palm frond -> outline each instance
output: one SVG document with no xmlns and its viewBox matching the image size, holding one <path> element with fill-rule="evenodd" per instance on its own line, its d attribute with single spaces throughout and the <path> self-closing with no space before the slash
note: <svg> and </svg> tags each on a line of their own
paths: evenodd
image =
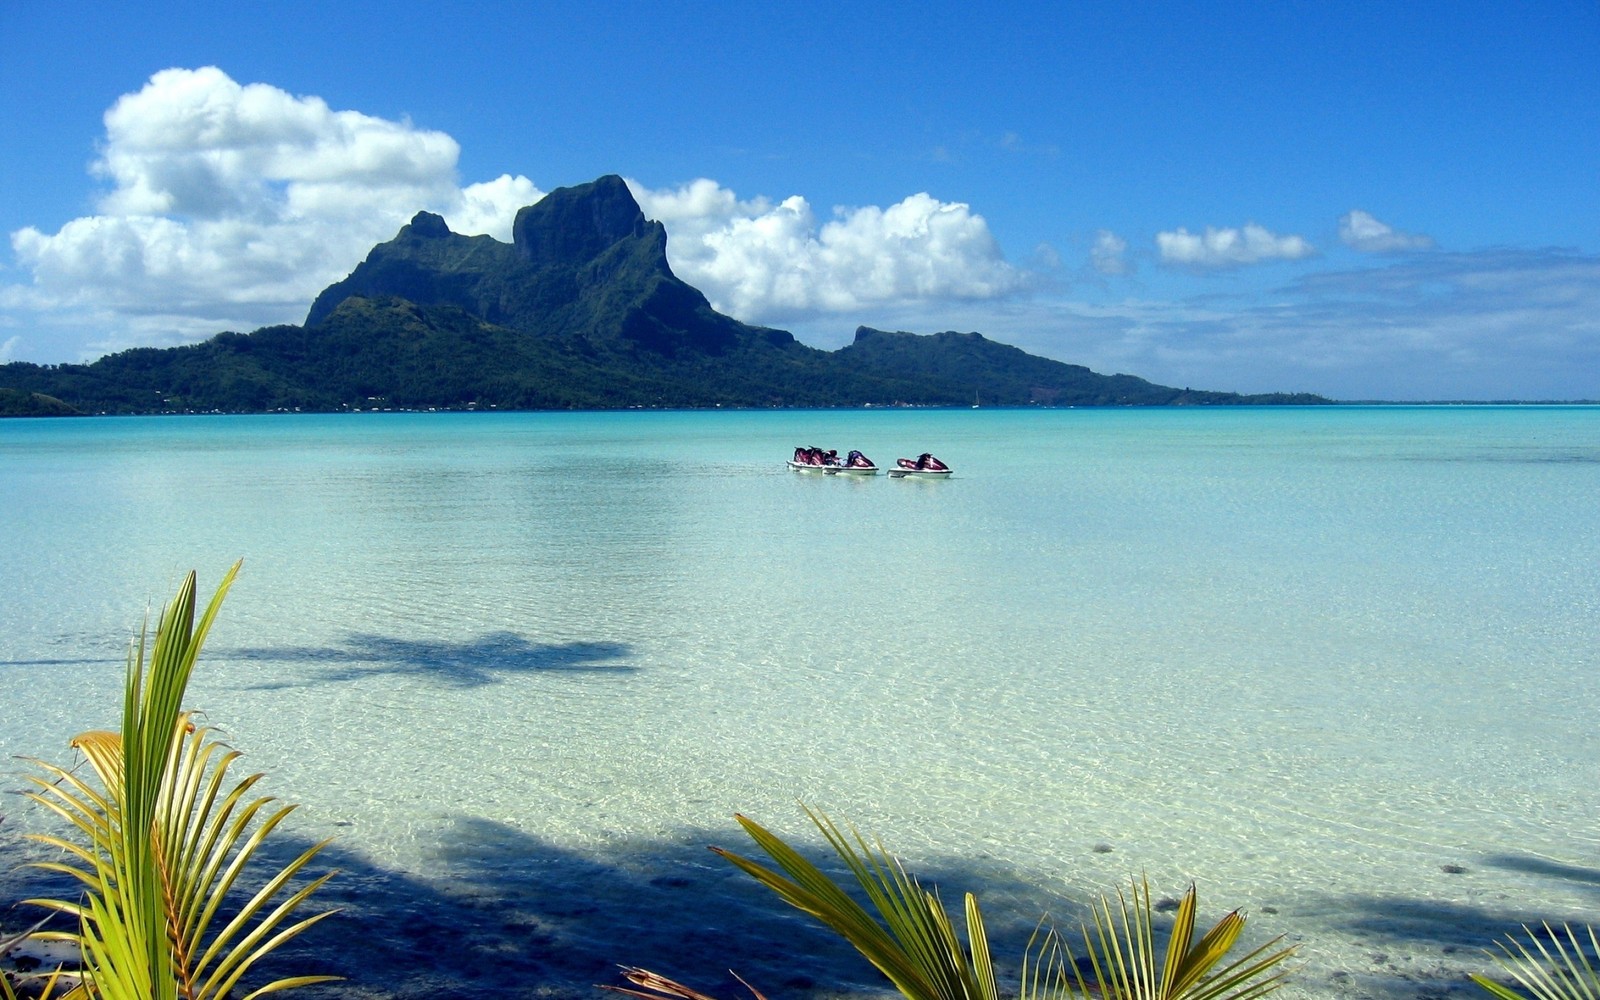
<svg viewBox="0 0 1600 1000">
<path fill-rule="evenodd" d="M 1562 925 L 1566 943 L 1546 922 L 1543 926 L 1550 947 L 1528 926 L 1523 928 L 1532 947 L 1514 937 L 1498 943 L 1499 954 L 1491 953 L 1497 962 L 1527 994 L 1478 974 L 1473 974 L 1471 978 L 1487 991 L 1502 1000 L 1600 1000 L 1600 942 L 1592 925 L 1585 928 L 1586 934 L 1582 935 L 1567 924 Z M 1587 936 L 1587 949 L 1582 939 Z"/>
<path fill-rule="evenodd" d="M 926 891 L 880 843 L 870 843 L 855 830 L 845 833 L 824 814 L 806 807 L 806 811 L 869 900 L 874 912 L 869 912 L 822 871 L 770 831 L 742 814 L 735 818 L 758 845 L 778 866 L 781 872 L 720 848 L 712 849 L 768 887 L 788 903 L 812 915 L 839 934 L 889 979 L 908 1000 L 999 1000 L 992 964 L 975 897 L 966 896 L 969 944 L 964 947 L 948 913 L 934 892 Z"/>
<path fill-rule="evenodd" d="M 1000 993 L 981 908 L 974 894 L 964 895 L 966 938 L 964 945 L 935 889 L 925 889 L 879 842 L 869 842 L 852 828 L 847 834 L 823 814 L 807 807 L 806 812 L 869 900 L 872 912 L 859 904 L 835 882 L 776 835 L 741 814 L 736 819 L 778 867 L 774 869 L 717 847 L 713 850 L 839 934 L 886 975 L 907 1000 L 998 1000 Z M 1294 947 L 1281 947 L 1281 937 L 1228 962 L 1245 924 L 1244 915 L 1237 910 L 1224 916 L 1196 942 L 1197 893 L 1192 884 L 1178 905 L 1164 954 L 1158 955 L 1155 938 L 1155 908 L 1147 879 L 1138 879 L 1127 894 L 1099 898 L 1091 908 L 1091 925 L 1081 928 L 1084 954 L 1080 962 L 1063 936 L 1042 920 L 1023 953 L 1018 998 L 1027 1000 L 1256 1000 L 1282 985 Z"/>
<path fill-rule="evenodd" d="M 90 782 L 65 769 L 41 763 L 29 797 L 66 820 L 79 837 L 37 836 L 38 841 L 63 849 L 64 858 L 41 866 L 74 876 L 85 888 L 84 901 L 40 900 L 31 901 L 78 917 L 86 993 L 108 1000 L 224 1000 L 258 960 L 330 914 L 292 920 L 295 912 L 332 873 L 291 892 L 289 887 L 328 842 L 316 843 L 270 877 L 218 927 L 216 917 L 258 858 L 259 847 L 295 808 L 252 794 L 260 773 L 237 778 L 228 773 L 241 754 L 223 743 L 214 729 L 198 724 L 180 707 L 200 649 L 240 566 L 234 564 L 197 623 L 192 572 L 163 612 L 153 639 L 143 633 L 130 651 L 121 732 L 90 731 L 72 740 L 98 780 Z M 250 996 L 328 980 L 319 975 L 276 979 Z"/>
<path fill-rule="evenodd" d="M 1192 883 L 1178 904 L 1163 958 L 1157 963 L 1154 939 L 1155 909 L 1147 879 L 1135 880 L 1128 895 L 1118 892 L 1116 911 L 1105 896 L 1092 909 L 1092 925 L 1081 928 L 1085 958 L 1093 978 L 1088 980 L 1066 941 L 1061 942 L 1065 958 L 1056 965 L 1057 983 L 1063 992 L 1087 998 L 1096 993 L 1105 1000 L 1254 1000 L 1280 987 L 1289 971 L 1283 963 L 1294 953 L 1294 946 L 1280 947 L 1281 936 L 1232 961 L 1222 964 L 1238 940 L 1246 920 L 1239 910 L 1228 913 L 1195 944 L 1197 893 Z"/>
</svg>

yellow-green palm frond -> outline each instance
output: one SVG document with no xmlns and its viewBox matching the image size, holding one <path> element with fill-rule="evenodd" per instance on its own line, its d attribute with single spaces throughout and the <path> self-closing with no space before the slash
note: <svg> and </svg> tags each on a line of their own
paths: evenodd
<svg viewBox="0 0 1600 1000">
<path fill-rule="evenodd" d="M 826 816 L 807 807 L 808 814 L 868 898 L 871 911 L 857 903 L 837 883 L 774 834 L 742 815 L 736 819 L 778 867 L 774 869 L 717 847 L 713 849 L 798 908 L 835 930 L 880 970 L 908 1000 L 996 1000 L 1000 997 L 983 916 L 975 894 L 964 895 L 967 940 L 964 945 L 935 890 L 925 889 L 880 843 L 870 843 L 853 829 L 845 833 Z M 1192 884 L 1178 906 L 1164 954 L 1157 953 L 1153 902 L 1147 880 L 1138 880 L 1129 896 L 1103 897 L 1091 908 L 1092 920 L 1083 930 L 1084 959 L 1076 960 L 1064 936 L 1041 920 L 1023 955 L 1017 997 L 1024 1000 L 1256 1000 L 1283 984 L 1293 947 L 1280 947 L 1281 937 L 1229 961 L 1246 919 L 1238 910 L 1228 914 L 1195 942 L 1197 897 Z"/>
<path fill-rule="evenodd" d="M 36 981 L 39 985 L 25 985 L 24 994 L 30 1000 L 52 1000 L 59 995 L 60 1000 L 79 1000 L 82 996 L 82 988 L 70 987 L 63 990 L 63 984 L 73 983 L 59 967 L 46 973 L 17 978 L 25 982 Z M 20 1000 L 9 973 L 0 972 L 0 1000 Z"/>
<path fill-rule="evenodd" d="M 1096 995 L 1107 1000 L 1254 1000 L 1282 986 L 1289 969 L 1283 964 L 1294 952 L 1293 946 L 1280 947 L 1281 936 L 1224 965 L 1243 929 L 1246 917 L 1238 910 L 1228 913 L 1195 943 L 1197 892 L 1191 884 L 1177 907 L 1163 958 L 1156 957 L 1154 907 L 1147 879 L 1133 882 L 1130 897 L 1118 891 L 1114 908 L 1110 897 L 1102 897 L 1092 908 L 1092 924 L 1082 927 L 1083 961 L 1075 960 L 1070 945 L 1050 931 L 1040 947 L 1043 980 L 1054 983 L 1060 992 L 1085 997 Z"/>
<path fill-rule="evenodd" d="M 42 763 L 29 797 L 68 821 L 78 837 L 40 836 L 35 839 L 63 850 L 64 858 L 41 866 L 74 877 L 85 887 L 83 901 L 32 900 L 42 906 L 77 916 L 81 930 L 72 937 L 81 949 L 86 993 L 111 1000 L 219 1000 L 231 996 L 255 962 L 330 914 L 296 918 L 296 910 L 332 875 L 324 875 L 295 890 L 291 886 L 328 842 L 312 845 L 219 919 L 225 901 L 234 898 L 265 840 L 295 808 L 252 793 L 260 773 L 237 778 L 228 772 L 241 755 L 179 708 L 202 642 L 239 567 L 234 565 L 196 625 L 193 573 L 163 612 L 146 661 L 147 637 L 142 635 L 130 655 L 121 733 L 88 732 L 72 741 L 98 779 L 93 783 L 68 770 Z M 252 996 L 333 978 L 314 976 L 279 979 L 247 995 Z"/>
<path fill-rule="evenodd" d="M 1537 933 L 1524 926 L 1528 939 L 1527 944 L 1511 936 L 1498 944 L 1501 952 L 1492 956 L 1527 993 L 1522 992 L 1474 973 L 1471 978 L 1487 991 L 1501 1000 L 1594 1000 L 1600 1000 L 1600 944 L 1592 925 L 1585 928 L 1586 933 L 1581 933 L 1568 925 L 1562 924 L 1566 942 L 1546 922 L 1543 937 L 1550 940 L 1548 947 Z"/>
<path fill-rule="evenodd" d="M 976 898 L 968 894 L 964 902 L 969 943 L 964 947 L 949 915 L 935 893 L 924 889 L 881 844 L 870 843 L 853 829 L 846 835 L 825 814 L 806 808 L 807 813 L 851 873 L 871 903 L 876 915 L 862 906 L 829 877 L 773 833 L 743 815 L 736 818 L 761 849 L 776 862 L 781 872 L 722 849 L 712 849 L 777 893 L 785 901 L 820 920 L 844 938 L 884 974 L 910 1000 L 999 1000 L 986 936 Z"/>
</svg>

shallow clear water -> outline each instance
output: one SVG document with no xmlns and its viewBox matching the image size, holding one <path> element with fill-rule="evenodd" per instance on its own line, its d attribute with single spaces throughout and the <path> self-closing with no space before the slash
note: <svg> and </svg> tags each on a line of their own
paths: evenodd
<svg viewBox="0 0 1600 1000">
<path fill-rule="evenodd" d="M 1205 918 L 1246 905 L 1255 939 L 1282 932 L 1303 946 L 1295 994 L 1398 996 L 1461 990 L 1491 940 L 1526 920 L 1595 920 L 1600 894 L 1600 735 L 1600 409 L 1455 407 L 1172 410 L 746 412 L 113 419 L 0 422 L 0 753 L 66 759 L 69 734 L 114 723 L 127 637 L 193 566 L 206 594 L 234 558 L 246 560 L 190 695 L 269 776 L 269 791 L 301 805 L 294 838 L 337 837 L 331 899 L 350 911 L 317 929 L 294 958 L 353 978 L 330 996 L 582 992 L 620 963 L 649 965 L 714 988 L 730 966 L 772 995 L 876 986 L 873 974 L 701 849 L 706 842 L 744 849 L 734 810 L 812 844 L 798 799 L 873 831 L 951 897 L 973 887 L 1016 948 L 1045 908 L 1070 921 L 1093 895 L 1144 872 L 1163 896 L 1198 880 Z M 863 450 L 883 465 L 930 448 L 957 469 L 944 483 L 790 474 L 782 462 L 798 444 Z M 44 819 L 9 800 L 4 846 Z"/>
</svg>

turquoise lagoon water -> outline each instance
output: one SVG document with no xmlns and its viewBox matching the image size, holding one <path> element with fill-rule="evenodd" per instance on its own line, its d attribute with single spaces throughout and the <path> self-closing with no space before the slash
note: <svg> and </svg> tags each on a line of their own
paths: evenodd
<svg viewBox="0 0 1600 1000">
<path fill-rule="evenodd" d="M 1197 881 L 1206 919 L 1244 905 L 1255 941 L 1281 932 L 1302 946 L 1295 996 L 1470 995 L 1484 947 L 1525 920 L 1600 920 L 1600 411 L 1592 408 L 1394 408 L 741 412 L 109 419 L 0 422 L 0 753 L 69 761 L 68 735 L 115 722 L 127 638 L 193 566 L 206 593 L 236 557 L 245 561 L 190 697 L 268 775 L 267 790 L 298 804 L 289 839 L 335 838 L 328 900 L 347 909 L 298 945 L 293 965 L 352 977 L 328 996 L 589 995 L 620 963 L 648 965 L 732 997 L 730 966 L 774 997 L 880 989 L 871 971 L 702 848 L 745 848 L 735 810 L 813 845 L 800 799 L 862 825 L 954 897 L 978 889 L 1010 954 L 1045 910 L 1072 922 L 1092 896 L 1146 873 L 1160 896 Z M 863 450 L 881 464 L 930 449 L 957 469 L 944 483 L 787 473 L 782 462 L 800 444 Z M 1 844 L 12 859 L 43 818 L 8 796 Z M 0 899 L 21 897 L 37 876 L 8 873 Z"/>
</svg>

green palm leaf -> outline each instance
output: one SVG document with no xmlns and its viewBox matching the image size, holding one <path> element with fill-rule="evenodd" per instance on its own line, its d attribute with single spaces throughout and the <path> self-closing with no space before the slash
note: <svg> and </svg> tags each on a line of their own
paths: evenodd
<svg viewBox="0 0 1600 1000">
<path fill-rule="evenodd" d="M 1544 930 L 1551 943 L 1549 947 L 1530 928 L 1523 927 L 1533 948 L 1515 938 L 1499 943 L 1500 952 L 1494 958 L 1526 992 L 1526 996 L 1505 985 L 1474 973 L 1471 978 L 1491 994 L 1504 1000 L 1600 1000 L 1600 970 L 1594 956 L 1600 955 L 1600 946 L 1594 926 L 1586 927 L 1587 949 L 1579 933 L 1568 925 L 1562 924 L 1566 944 L 1546 922 Z"/>
<path fill-rule="evenodd" d="M 326 912 L 296 920 L 296 911 L 332 874 L 324 875 L 290 893 L 289 887 L 328 842 L 315 843 L 265 881 L 225 922 L 217 919 L 268 837 L 295 808 L 251 793 L 261 774 L 236 779 L 228 772 L 241 755 L 221 742 L 213 728 L 198 725 L 180 706 L 201 647 L 239 567 L 234 564 L 196 625 L 193 573 L 162 613 L 147 661 L 147 635 L 130 651 L 121 733 L 91 731 L 72 740 L 98 779 L 98 784 L 41 761 L 29 797 L 67 821 L 77 837 L 39 835 L 35 839 L 61 849 L 66 859 L 40 865 L 73 876 L 84 888 L 83 901 L 41 899 L 30 902 L 76 917 L 79 931 L 52 935 L 77 942 L 82 955 L 85 994 L 112 1000 L 224 1000 L 259 960 L 330 914 Z M 322 975 L 278 979 L 246 997 L 332 979 Z"/>
<path fill-rule="evenodd" d="M 1246 920 L 1240 911 L 1229 912 L 1196 943 L 1194 939 L 1198 903 L 1195 887 L 1191 885 L 1179 903 L 1161 962 L 1156 962 L 1154 907 L 1147 879 L 1133 882 L 1130 899 L 1119 891 L 1115 911 L 1109 898 L 1102 898 L 1092 909 L 1092 925 L 1081 928 L 1084 952 L 1083 962 L 1075 960 L 1070 946 L 1062 938 L 1059 949 L 1048 950 L 1046 979 L 1054 979 L 1059 993 L 1087 998 L 1095 994 L 1108 1000 L 1253 1000 L 1281 987 L 1289 971 L 1283 964 L 1293 952 L 1293 947 L 1279 947 L 1281 936 L 1224 965 L 1243 929 Z"/>
<path fill-rule="evenodd" d="M 778 864 L 778 871 L 718 847 L 712 849 L 776 892 L 784 901 L 814 916 L 842 936 L 887 977 L 910 1000 L 998 1000 L 999 995 L 977 901 L 970 894 L 965 898 L 969 946 L 964 948 L 950 918 L 936 894 L 925 890 L 892 855 L 852 830 L 848 836 L 824 815 L 808 808 L 806 812 L 837 853 L 868 898 L 876 915 L 859 904 L 828 876 L 774 834 L 742 814 L 736 818 L 761 849 Z"/>
<path fill-rule="evenodd" d="M 975 894 L 965 894 L 965 945 L 935 891 L 926 889 L 890 853 L 852 829 L 847 835 L 823 814 L 806 807 L 806 811 L 869 900 L 871 912 L 776 835 L 741 814 L 737 820 L 777 867 L 773 868 L 718 848 L 712 849 L 777 893 L 779 897 L 835 930 L 886 975 L 907 1000 L 998 1000 L 1000 995 L 981 910 Z M 1138 880 L 1129 896 L 1103 897 L 1091 908 L 1092 924 L 1082 928 L 1084 962 L 1077 961 L 1063 935 L 1042 922 L 1023 953 L 1019 1000 L 1255 1000 L 1281 986 L 1288 972 L 1284 962 L 1294 951 L 1276 939 L 1228 962 L 1246 921 L 1238 910 L 1228 914 L 1195 942 L 1197 895 L 1192 884 L 1179 904 L 1163 957 L 1156 955 L 1154 907 L 1147 880 Z"/>
</svg>

